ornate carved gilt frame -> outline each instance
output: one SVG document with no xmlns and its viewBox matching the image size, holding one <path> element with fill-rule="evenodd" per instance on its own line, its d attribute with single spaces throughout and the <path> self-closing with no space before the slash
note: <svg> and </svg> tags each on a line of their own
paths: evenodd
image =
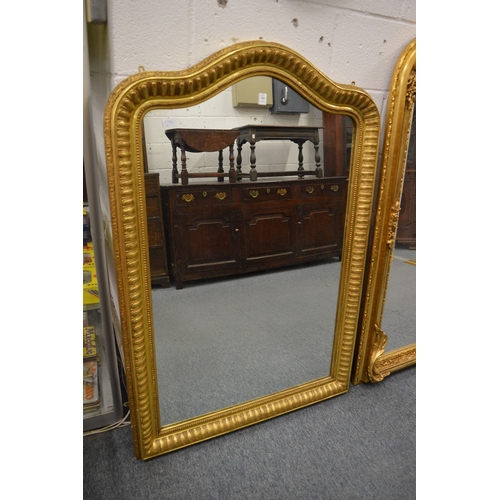
<svg viewBox="0 0 500 500">
<path fill-rule="evenodd" d="M 416 98 L 416 39 L 409 43 L 400 56 L 393 72 L 390 88 L 384 139 L 382 164 L 376 205 L 374 233 L 363 309 L 353 383 L 382 381 L 390 373 L 416 364 L 416 343 L 388 352 L 384 352 L 388 337 L 381 329 L 385 301 L 399 217 L 400 205 L 412 119 Z"/>
<path fill-rule="evenodd" d="M 373 202 L 380 128 L 380 119 L 376 105 L 368 94 L 353 86 L 335 84 L 297 53 L 279 44 L 262 41 L 238 43 L 220 51 L 189 69 L 177 72 L 142 72 L 127 78 L 114 89 L 107 103 L 104 120 L 105 141 L 117 284 L 134 447 L 136 458 L 147 459 L 266 420 L 346 392 L 349 387 L 367 256 L 369 225 Z M 154 109 L 181 108 L 198 104 L 244 78 L 261 75 L 276 77 L 288 84 L 321 110 L 346 114 L 353 119 L 356 127 L 346 217 L 343 256 L 330 375 L 280 392 L 187 420 L 162 427 L 160 423 L 150 282 L 141 128 L 145 114 Z"/>
</svg>

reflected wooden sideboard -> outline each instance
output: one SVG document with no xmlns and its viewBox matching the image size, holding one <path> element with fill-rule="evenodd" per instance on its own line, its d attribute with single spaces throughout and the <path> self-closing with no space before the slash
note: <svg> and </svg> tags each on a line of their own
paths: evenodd
<svg viewBox="0 0 500 500">
<path fill-rule="evenodd" d="M 406 163 L 402 189 L 399 218 L 396 239 L 396 245 L 412 249 L 416 249 L 416 107 L 413 112 L 411 131 L 408 143 Z"/>
<path fill-rule="evenodd" d="M 254 182 L 245 181 L 227 184 L 211 183 L 196 183 L 188 186 L 177 184 L 161 186 L 161 194 L 170 274 L 179 290 L 186 281 L 237 274 L 341 256 L 347 191 L 347 177 L 331 177 L 318 179 L 282 179 Z"/>
<path fill-rule="evenodd" d="M 167 253 L 160 193 L 159 173 L 145 173 L 145 185 L 148 233 L 149 256 L 151 279 L 151 285 L 159 285 L 164 288 L 170 286 L 167 261 Z"/>
</svg>

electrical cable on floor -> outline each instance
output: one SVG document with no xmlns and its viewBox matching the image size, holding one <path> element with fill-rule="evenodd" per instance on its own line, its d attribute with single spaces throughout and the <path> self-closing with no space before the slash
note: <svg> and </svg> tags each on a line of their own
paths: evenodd
<svg viewBox="0 0 500 500">
<path fill-rule="evenodd" d="M 112 430 L 116 429 L 116 428 L 128 426 L 130 425 L 130 421 L 126 422 L 130 414 L 130 410 L 128 410 L 126 415 L 120 420 L 117 422 L 113 424 L 111 424 L 102 428 L 88 431 L 83 433 L 83 437 L 85 437 L 91 435 L 98 434 Z"/>
</svg>

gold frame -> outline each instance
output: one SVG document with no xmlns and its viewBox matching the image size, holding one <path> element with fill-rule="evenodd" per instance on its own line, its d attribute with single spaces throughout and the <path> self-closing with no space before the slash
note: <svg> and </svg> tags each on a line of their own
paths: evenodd
<svg viewBox="0 0 500 500">
<path fill-rule="evenodd" d="M 416 343 L 388 352 L 384 351 L 388 338 L 381 328 L 387 289 L 399 216 L 400 205 L 412 119 L 416 98 L 416 40 L 414 39 L 406 47 L 401 54 L 395 66 L 391 81 L 385 128 L 382 164 L 376 206 L 375 223 L 364 305 L 357 350 L 356 365 L 353 377 L 353 383 L 368 382 L 379 382 L 391 373 L 416 364 Z"/>
<path fill-rule="evenodd" d="M 368 94 L 357 87 L 337 84 L 330 80 L 296 52 L 282 45 L 259 40 L 239 43 L 222 50 L 186 70 L 175 72 L 142 72 L 131 76 L 119 84 L 110 95 L 105 111 L 104 130 L 117 285 L 134 450 L 137 458 L 147 459 L 251 425 L 346 392 L 349 388 L 366 263 L 370 221 L 373 201 L 380 128 L 380 118 L 376 105 Z M 351 117 L 356 124 L 343 249 L 343 262 L 340 281 L 330 375 L 283 391 L 177 423 L 160 426 L 148 250 L 141 128 L 145 114 L 153 109 L 186 107 L 198 104 L 244 78 L 260 75 L 275 77 L 287 83 L 315 106 L 324 111 L 342 113 Z"/>
</svg>

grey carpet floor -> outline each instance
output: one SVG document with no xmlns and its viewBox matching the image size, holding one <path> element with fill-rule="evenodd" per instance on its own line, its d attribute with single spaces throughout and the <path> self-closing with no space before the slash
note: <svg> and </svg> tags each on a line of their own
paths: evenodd
<svg viewBox="0 0 500 500">
<path fill-rule="evenodd" d="M 138 499 L 221 500 L 270 499 L 410 500 L 416 497 L 416 371 L 414 367 L 391 375 L 380 383 L 352 386 L 346 394 L 239 431 L 144 462 L 134 458 L 130 428 L 126 427 L 84 438 L 84 499 Z M 183 290 L 171 289 L 153 292 L 160 392 L 164 396 L 161 411 L 163 423 L 175 421 L 264 394 L 323 375 L 328 371 L 335 309 L 334 295 L 338 282 L 339 262 L 327 262 L 236 279 L 227 279 L 187 284 Z M 392 346 L 415 342 L 415 305 L 411 303 L 415 286 L 415 267 L 404 262 L 415 258 L 414 253 L 396 252 L 388 293 L 384 327 Z M 251 292 L 256 278 L 259 285 L 257 292 Z M 228 315 L 237 320 L 231 324 L 226 321 Z M 157 309 L 168 314 L 156 316 Z"/>
<path fill-rule="evenodd" d="M 346 394 L 239 431 L 143 462 L 134 458 L 130 428 L 123 428 L 84 438 L 84 465 L 83 498 L 90 500 L 170 500 L 241 500 L 252 499 L 275 500 L 410 500 L 416 498 L 416 366 L 389 376 L 380 383 L 352 386 Z"/>
<path fill-rule="evenodd" d="M 235 277 L 191 282 L 182 290 L 157 288 L 153 290 L 153 305 L 161 424 L 172 423 L 279 391 L 328 375 L 330 369 L 336 306 L 341 264 L 336 258 L 330 260 Z M 416 266 L 407 263 L 409 259 L 416 260 L 415 251 L 397 249 L 392 264 L 382 327 L 388 335 L 387 351 L 416 342 Z"/>
<path fill-rule="evenodd" d="M 184 289 L 154 289 L 153 303 L 160 409 L 163 424 L 171 423 L 270 394 L 329 374 L 332 350 L 337 294 L 341 264 L 336 258 L 328 261 L 235 277 L 188 283 Z"/>
<path fill-rule="evenodd" d="M 416 250 L 410 250 L 402 248 L 396 248 L 394 251 L 394 256 L 390 271 L 384 308 L 384 314 L 382 320 L 382 329 L 388 336 L 388 341 L 386 347 L 386 351 L 390 351 L 416 342 L 416 265 L 411 264 L 410 261 L 416 263 Z"/>
</svg>

